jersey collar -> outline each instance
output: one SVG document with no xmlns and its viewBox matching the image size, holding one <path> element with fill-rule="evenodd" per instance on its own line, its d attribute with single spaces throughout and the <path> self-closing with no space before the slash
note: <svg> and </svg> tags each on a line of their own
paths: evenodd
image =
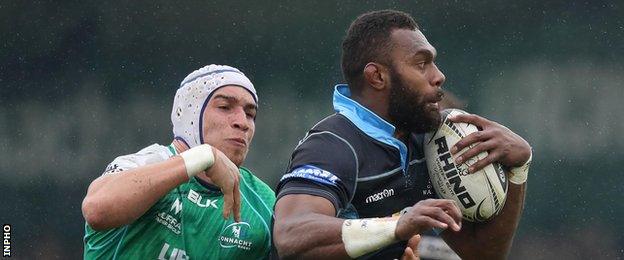
<svg viewBox="0 0 624 260">
<path fill-rule="evenodd" d="M 352 99 L 349 87 L 345 84 L 339 84 L 335 86 L 335 90 L 333 96 L 333 102 L 334 110 L 348 119 L 366 134 L 372 138 L 395 148 L 400 152 L 402 170 L 407 173 L 407 148 L 405 144 L 393 136 L 396 129 L 393 125 L 383 119 L 373 112 Z"/>
<path fill-rule="evenodd" d="M 169 151 L 172 155 L 173 156 L 178 155 L 178 153 L 173 143 L 171 143 L 168 147 Z"/>
</svg>

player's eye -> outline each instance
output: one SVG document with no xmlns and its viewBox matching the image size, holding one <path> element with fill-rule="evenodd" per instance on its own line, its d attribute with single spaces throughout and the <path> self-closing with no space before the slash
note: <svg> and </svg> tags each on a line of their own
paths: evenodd
<svg viewBox="0 0 624 260">
<path fill-rule="evenodd" d="M 255 119 L 256 115 L 256 113 L 254 112 L 247 112 L 246 114 L 248 118 L 253 119 Z"/>
</svg>

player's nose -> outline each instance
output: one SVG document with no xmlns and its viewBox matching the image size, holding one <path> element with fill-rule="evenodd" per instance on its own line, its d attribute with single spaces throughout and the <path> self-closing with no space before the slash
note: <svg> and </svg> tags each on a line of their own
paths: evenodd
<svg viewBox="0 0 624 260">
<path fill-rule="evenodd" d="M 249 121 L 247 119 L 247 115 L 244 110 L 244 109 L 240 108 L 239 109 L 235 109 L 235 111 L 230 117 L 231 124 L 233 128 L 242 130 L 243 131 L 248 131 L 250 127 L 249 125 Z"/>
<path fill-rule="evenodd" d="M 445 76 L 439 68 L 434 63 L 434 68 L 435 70 L 434 75 L 432 81 L 432 85 L 436 86 L 441 88 L 441 87 L 445 81 Z"/>
</svg>

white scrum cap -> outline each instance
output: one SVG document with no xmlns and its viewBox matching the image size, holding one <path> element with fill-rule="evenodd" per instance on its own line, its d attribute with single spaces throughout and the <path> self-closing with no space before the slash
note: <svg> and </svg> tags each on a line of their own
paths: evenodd
<svg viewBox="0 0 624 260">
<path fill-rule="evenodd" d="M 242 87 L 250 92 L 257 104 L 258 100 L 256 91 L 250 80 L 239 70 L 233 67 L 222 65 L 210 64 L 191 73 L 181 82 L 180 86 L 175 95 L 171 117 L 173 129 L 174 138 L 183 141 L 191 148 L 203 144 L 203 136 L 201 130 L 203 126 L 203 112 L 209 100 L 214 92 L 221 87 L 229 85 L 234 85 Z"/>
</svg>

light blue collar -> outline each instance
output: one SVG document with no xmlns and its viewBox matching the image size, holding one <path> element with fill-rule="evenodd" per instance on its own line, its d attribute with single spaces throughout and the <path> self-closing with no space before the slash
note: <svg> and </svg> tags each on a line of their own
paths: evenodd
<svg viewBox="0 0 624 260">
<path fill-rule="evenodd" d="M 401 165 L 405 174 L 407 171 L 407 148 L 405 144 L 393 136 L 396 128 L 373 112 L 350 98 L 351 94 L 348 85 L 344 84 L 337 84 L 334 89 L 333 100 L 334 110 L 347 118 L 366 134 L 372 138 L 391 146 L 399 150 L 401 159 Z"/>
</svg>

